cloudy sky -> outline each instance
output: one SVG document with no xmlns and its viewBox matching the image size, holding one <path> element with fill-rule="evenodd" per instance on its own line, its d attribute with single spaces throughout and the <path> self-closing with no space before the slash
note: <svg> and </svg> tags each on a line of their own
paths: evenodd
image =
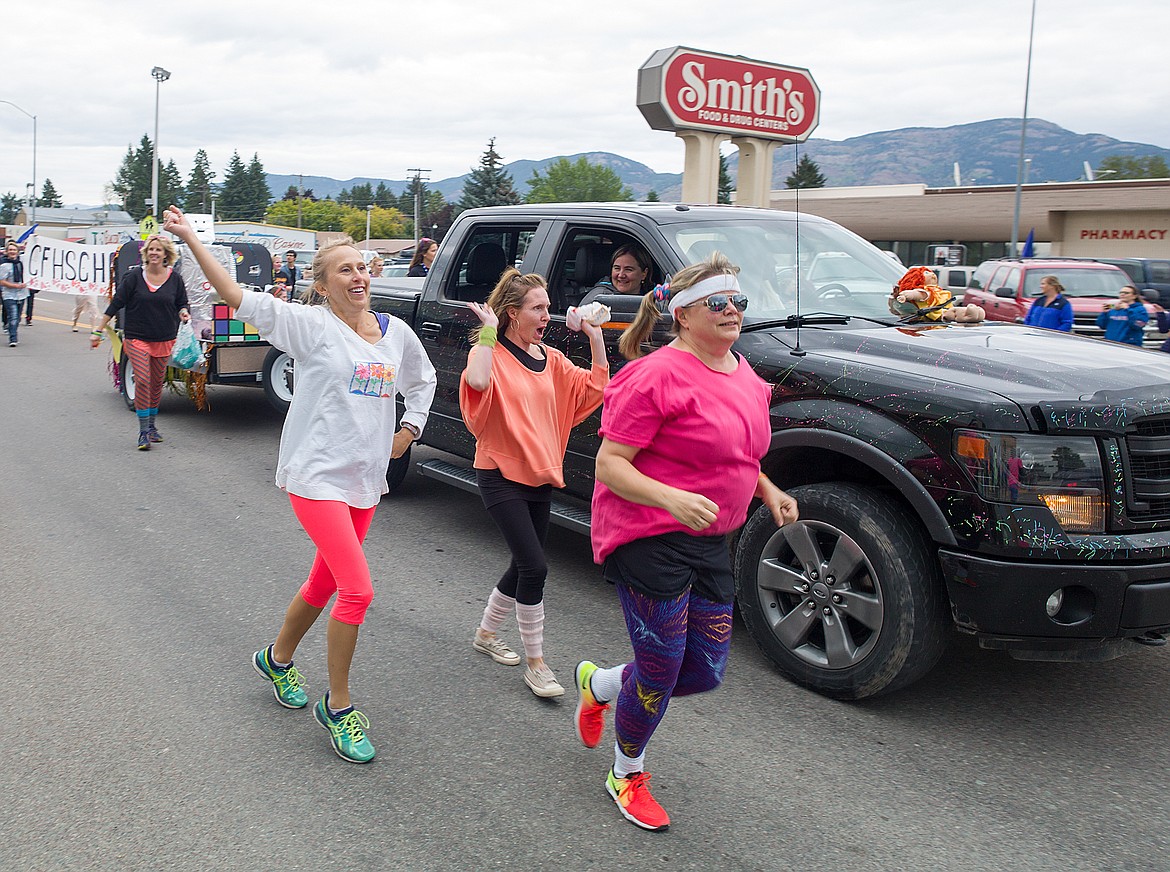
<svg viewBox="0 0 1170 872">
<path fill-rule="evenodd" d="M 817 137 L 838 140 L 882 130 L 913 126 L 939 127 L 1022 114 L 1031 0 L 973 0 L 964 4 L 906 0 L 742 0 L 736 4 L 694 0 L 592 0 L 584 3 L 454 0 L 409 4 L 362 0 L 335 3 L 256 0 L 228 3 L 47 0 L 4 5 L 3 98 L 38 116 L 37 189 L 50 177 L 66 203 L 99 203 L 128 146 L 153 133 L 156 85 L 149 72 L 157 64 L 173 74 L 161 87 L 160 154 L 188 176 L 195 149 L 204 148 L 220 178 L 234 149 L 247 159 L 256 152 L 270 173 L 402 179 L 409 167 L 429 168 L 435 181 L 471 170 L 493 136 L 505 161 L 596 151 L 612 151 L 664 172 L 681 172 L 684 146 L 672 134 L 651 130 L 635 106 L 636 71 L 656 49 L 680 45 L 810 69 L 823 94 Z M 1143 34 L 1170 32 L 1170 5 L 1161 0 L 1038 0 L 1028 114 L 1073 130 L 1170 147 L 1170 77 L 1156 47 L 1142 54 Z M 32 174 L 32 121 L 10 106 L 0 104 L 0 191 L 23 194 Z"/>
</svg>

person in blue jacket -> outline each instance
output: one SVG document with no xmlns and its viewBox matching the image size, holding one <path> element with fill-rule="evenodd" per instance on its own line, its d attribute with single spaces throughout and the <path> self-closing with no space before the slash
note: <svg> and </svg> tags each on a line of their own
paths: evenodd
<svg viewBox="0 0 1170 872">
<path fill-rule="evenodd" d="M 1097 317 L 1097 326 L 1105 331 L 1104 338 L 1110 341 L 1125 343 L 1141 347 L 1143 343 L 1143 329 L 1149 320 L 1149 315 L 1134 286 L 1124 286 L 1119 293 L 1119 302 L 1115 304 L 1106 304 L 1105 310 Z"/>
<path fill-rule="evenodd" d="M 1170 333 L 1170 313 L 1161 307 L 1157 306 L 1154 313 L 1158 331 L 1162 333 Z M 1160 349 L 1163 352 L 1170 353 L 1170 338 L 1167 338 Z"/>
<path fill-rule="evenodd" d="M 1064 288 L 1056 276 L 1050 275 L 1041 278 L 1040 287 L 1044 296 L 1034 301 L 1024 320 L 1026 325 L 1067 332 L 1071 332 L 1074 319 L 1072 306 L 1063 295 Z"/>
</svg>

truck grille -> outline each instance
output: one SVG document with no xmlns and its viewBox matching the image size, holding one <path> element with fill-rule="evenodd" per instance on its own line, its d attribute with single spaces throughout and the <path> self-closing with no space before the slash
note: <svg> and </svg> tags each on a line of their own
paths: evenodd
<svg viewBox="0 0 1170 872">
<path fill-rule="evenodd" d="M 1139 421 L 1127 427 L 1125 442 L 1128 463 L 1130 492 L 1129 517 L 1135 520 L 1152 520 L 1170 517 L 1170 418 L 1152 418 Z"/>
</svg>

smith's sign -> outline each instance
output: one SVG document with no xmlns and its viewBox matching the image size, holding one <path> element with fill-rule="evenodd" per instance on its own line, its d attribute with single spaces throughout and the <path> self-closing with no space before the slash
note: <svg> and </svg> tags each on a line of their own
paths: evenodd
<svg viewBox="0 0 1170 872">
<path fill-rule="evenodd" d="M 653 128 L 672 131 L 692 129 L 794 142 L 806 140 L 818 123 L 820 93 L 808 70 L 676 47 L 658 51 L 639 69 L 637 105 Z"/>
</svg>

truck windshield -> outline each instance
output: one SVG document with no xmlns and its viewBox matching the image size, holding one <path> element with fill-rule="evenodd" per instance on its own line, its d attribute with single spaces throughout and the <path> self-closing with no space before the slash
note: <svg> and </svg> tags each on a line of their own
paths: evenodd
<svg viewBox="0 0 1170 872">
<path fill-rule="evenodd" d="M 662 230 L 686 262 L 697 263 L 719 250 L 741 269 L 739 283 L 751 302 L 745 321 L 776 319 L 800 312 L 823 312 L 869 318 L 891 318 L 888 296 L 906 268 L 861 238 L 838 226 L 803 220 L 798 223 L 790 214 L 778 213 L 775 219 L 693 222 L 662 226 Z"/>
<path fill-rule="evenodd" d="M 1064 288 L 1063 295 L 1067 297 L 1104 297 L 1115 298 L 1122 287 L 1128 283 L 1128 278 L 1120 269 L 1096 268 L 1055 268 L 1053 269 L 1031 269 L 1027 271 L 1024 284 L 1024 295 L 1030 297 L 1035 297 L 1043 294 L 1039 284 L 1045 276 L 1055 275 Z"/>
</svg>

